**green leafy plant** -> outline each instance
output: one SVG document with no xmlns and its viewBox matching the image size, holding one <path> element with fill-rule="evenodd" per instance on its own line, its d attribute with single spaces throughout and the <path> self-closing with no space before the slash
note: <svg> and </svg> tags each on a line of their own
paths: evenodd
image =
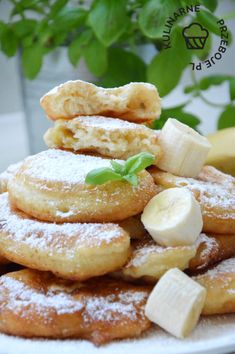
<svg viewBox="0 0 235 354">
<path fill-rule="evenodd" d="M 152 165 L 155 159 L 154 155 L 146 152 L 142 152 L 129 158 L 122 164 L 114 160 L 110 161 L 111 167 L 107 167 L 95 169 L 91 170 L 87 175 L 85 181 L 87 184 L 96 185 L 100 185 L 105 183 L 109 181 L 128 181 L 131 185 L 136 186 L 138 185 L 138 178 L 137 174 L 149 166 Z"/>
<path fill-rule="evenodd" d="M 218 5 L 218 0 L 111 0 L 93 0 L 89 2 L 80 0 L 9 0 L 12 6 L 8 21 L 0 21 L 0 49 L 6 56 L 12 57 L 20 50 L 23 72 L 27 79 L 34 79 L 39 73 L 46 55 L 60 46 L 66 46 L 68 51 L 68 59 L 76 67 L 83 58 L 89 70 L 97 79 L 97 83 L 106 87 L 112 87 L 125 84 L 131 81 L 147 81 L 156 85 L 161 97 L 168 95 L 179 83 L 183 74 L 191 61 L 204 60 L 209 56 L 214 38 L 220 36 L 220 31 L 216 23 L 218 19 L 214 13 Z M 185 92 L 189 95 L 189 99 L 183 105 L 163 110 L 160 120 L 154 123 L 153 128 L 158 130 L 169 116 L 173 116 L 194 128 L 198 127 L 200 119 L 191 114 L 187 113 L 187 107 L 194 97 L 198 97 L 208 104 L 217 106 L 217 103 L 206 100 L 203 92 L 212 86 L 228 82 L 230 89 L 230 103 L 221 106 L 222 112 L 218 122 L 218 128 L 234 125 L 235 95 L 235 77 L 224 75 L 213 76 L 209 75 L 198 82 L 192 76 L 192 85 L 185 88 Z M 195 50 L 186 50 L 182 32 L 185 25 L 195 21 L 206 27 L 210 33 L 204 48 Z M 174 25 L 171 35 L 171 48 L 164 50 L 162 36 L 166 19 L 179 9 L 194 4 L 200 4 L 200 12 L 191 13 L 180 17 Z M 149 45 L 155 50 L 155 54 L 150 62 L 143 61 L 138 45 Z M 235 17 L 235 13 L 230 13 L 223 18 L 230 18 Z"/>
</svg>

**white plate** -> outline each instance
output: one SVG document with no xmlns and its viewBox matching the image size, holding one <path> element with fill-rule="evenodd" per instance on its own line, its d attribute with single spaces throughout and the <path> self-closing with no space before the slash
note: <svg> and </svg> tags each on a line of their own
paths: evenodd
<svg viewBox="0 0 235 354">
<path fill-rule="evenodd" d="M 235 352 L 235 314 L 228 316 L 222 316 L 206 318 L 202 319 L 196 329 L 191 336 L 184 340 L 178 340 L 169 335 L 157 328 L 152 329 L 148 334 L 137 340 L 128 340 L 112 343 L 98 348 L 89 342 L 77 340 L 36 340 L 22 339 L 4 335 L 0 335 L 0 354 L 132 354 L 133 352 L 136 354 L 201 354 L 220 354 Z"/>
</svg>

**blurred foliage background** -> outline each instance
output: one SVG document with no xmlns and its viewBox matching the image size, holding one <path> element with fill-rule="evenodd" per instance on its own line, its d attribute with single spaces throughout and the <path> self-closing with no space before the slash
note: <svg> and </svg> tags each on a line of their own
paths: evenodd
<svg viewBox="0 0 235 354">
<path fill-rule="evenodd" d="M 6 56 L 11 57 L 20 52 L 21 62 L 25 77 L 31 80 L 35 79 L 40 71 L 45 56 L 60 46 L 66 46 L 69 60 L 73 66 L 77 66 L 82 57 L 89 70 L 96 78 L 96 82 L 105 87 L 112 87 L 122 85 L 132 81 L 146 81 L 156 85 L 162 98 L 166 96 L 178 85 L 185 70 L 192 61 L 204 61 L 211 53 L 212 44 L 216 39 L 219 43 L 221 34 L 217 23 L 218 19 L 214 14 L 218 4 L 217 0 L 186 1 L 182 0 L 106 0 L 80 1 L 55 0 L 10 0 L 12 8 L 9 18 L 0 22 L 0 49 Z M 197 130 L 200 120 L 196 115 L 186 112 L 186 106 L 197 96 L 209 105 L 219 106 L 223 109 L 218 121 L 218 129 L 235 125 L 235 76 L 229 75 L 207 75 L 197 82 L 196 76 L 192 70 L 192 83 L 183 89 L 188 98 L 184 104 L 163 110 L 160 120 L 154 123 L 153 128 L 160 129 L 168 117 L 173 116 Z M 204 49 L 186 50 L 185 44 L 182 32 L 184 26 L 192 22 L 196 22 L 207 28 L 210 33 Z M 166 19 L 180 8 L 200 4 L 200 12 L 190 13 L 179 17 L 173 27 L 171 35 L 171 49 L 163 49 L 162 36 Z M 224 105 L 216 103 L 216 96 L 213 102 L 207 100 L 203 93 L 212 86 L 222 84 L 227 81 L 229 85 L 229 103 Z M 150 62 L 146 63 L 140 54 L 138 48 L 144 45 L 150 45 L 155 49 L 155 54 Z M 235 17 L 235 11 L 226 15 L 224 20 Z M 229 32 L 229 46 L 232 42 L 232 36 Z"/>
</svg>

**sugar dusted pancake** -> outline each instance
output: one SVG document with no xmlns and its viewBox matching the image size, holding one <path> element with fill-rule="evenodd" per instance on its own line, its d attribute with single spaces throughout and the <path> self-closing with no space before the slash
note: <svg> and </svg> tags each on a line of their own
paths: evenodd
<svg viewBox="0 0 235 354">
<path fill-rule="evenodd" d="M 142 239 L 147 236 L 147 232 L 142 223 L 140 219 L 140 213 L 139 215 L 133 216 L 124 220 L 119 222 L 118 224 L 128 233 L 131 239 Z"/>
<path fill-rule="evenodd" d="M 11 202 L 17 208 L 32 216 L 41 220 L 56 222 L 102 222 L 119 221 L 140 213 L 148 202 L 156 193 L 156 187 L 150 174 L 144 170 L 138 174 L 139 182 L 138 186 L 134 187 L 129 183 L 125 181 L 114 181 L 108 182 L 102 185 L 90 185 L 85 183 L 85 178 L 88 172 L 95 168 L 104 167 L 110 167 L 110 160 L 92 156 L 78 155 L 66 151 L 51 149 L 25 159 L 23 164 L 9 184 L 8 189 Z"/>
<path fill-rule="evenodd" d="M 198 282 L 207 289 L 207 295 L 205 305 L 202 313 L 205 315 L 224 314 L 231 313 L 235 313 L 235 258 L 232 258 L 225 260 L 203 274 L 194 277 L 193 279 Z"/>
<path fill-rule="evenodd" d="M 132 123 L 118 119 L 98 116 L 82 116 L 71 120 L 60 120 L 56 121 L 54 126 L 47 131 L 44 137 L 45 142 L 49 148 L 56 148 L 67 149 L 79 152 L 93 153 L 108 157 L 122 159 L 126 159 L 141 152 L 147 152 L 151 153 L 155 156 L 157 161 L 160 155 L 160 147 L 158 143 L 158 136 L 157 132 L 141 124 Z"/>
<path fill-rule="evenodd" d="M 222 260 L 235 256 L 235 235 L 211 235 L 201 234 L 194 245 L 190 246 L 166 247 L 159 246 L 150 236 L 145 235 L 145 237 L 139 240 L 134 240 L 131 245 L 132 247 L 132 252 L 126 264 L 117 272 L 115 272 L 114 276 L 129 280 L 146 281 L 149 283 L 155 283 L 167 271 L 172 268 L 178 268 L 187 271 L 190 275 L 197 274 L 208 269 L 211 266 Z"/>
<path fill-rule="evenodd" d="M 10 165 L 5 171 L 0 174 L 0 194 L 2 193 L 7 192 L 7 188 L 8 182 L 12 179 L 14 175 L 18 170 L 22 164 L 22 161 L 20 161 L 20 162 L 13 164 Z"/>
<path fill-rule="evenodd" d="M 206 182 L 216 183 L 228 188 L 232 188 L 231 189 L 235 188 L 235 177 L 232 176 L 224 173 L 212 166 L 208 166 L 210 165 L 203 167 L 197 178 L 199 180 Z"/>
<path fill-rule="evenodd" d="M 188 269 L 189 261 L 196 255 L 197 246 L 195 245 L 190 246 L 168 247 L 163 247 L 157 244 L 152 238 L 148 236 L 141 240 L 135 241 L 132 244 L 132 253 L 128 261 L 124 266 L 118 273 L 114 274 L 114 276 L 119 276 L 122 278 L 130 280 L 138 279 L 146 281 L 151 283 L 155 283 L 162 275 L 170 269 L 176 267 L 182 270 Z"/>
<path fill-rule="evenodd" d="M 188 268 L 191 274 L 196 273 L 203 271 L 207 269 L 211 266 L 218 262 L 234 256 L 235 256 L 235 235 L 231 235 L 227 234 L 228 235 L 216 234 L 201 234 L 197 242 L 197 252 L 195 256 L 190 260 Z"/>
<path fill-rule="evenodd" d="M 159 186 L 159 185 L 164 188 L 181 187 L 190 189 L 200 204 L 202 210 L 203 220 L 203 231 L 207 233 L 224 234 L 235 234 L 235 192 L 234 183 L 229 176 L 227 176 L 219 172 L 215 173 L 215 170 L 207 167 L 204 167 L 198 179 L 179 177 L 169 173 L 163 172 L 153 167 L 149 169 L 149 170 L 154 179 L 155 183 Z"/>
<path fill-rule="evenodd" d="M 161 102 L 156 88 L 153 84 L 138 82 L 133 82 L 123 86 L 115 88 L 103 88 L 87 82 L 77 80 L 66 82 L 48 92 L 41 98 L 40 102 L 48 117 L 53 120 L 62 119 L 71 119 L 77 116 L 86 115 L 88 116 L 97 115 L 113 117 L 140 123 L 143 122 L 150 122 L 159 117 L 161 110 Z"/>
<path fill-rule="evenodd" d="M 7 274 L 0 278 L 0 331 L 8 334 L 26 337 L 65 338 L 80 338 L 87 339 L 98 345 L 103 344 L 115 339 L 137 337 L 150 327 L 150 321 L 145 317 L 144 307 L 151 288 L 144 286 L 136 286 L 128 283 L 107 278 L 96 278 L 84 283 L 77 283 L 60 280 L 49 273 L 26 269 L 21 271 Z"/>
<path fill-rule="evenodd" d="M 50 271 L 64 278 L 82 280 L 95 276 L 102 275 L 119 268 L 126 262 L 130 252 L 130 242 L 129 235 L 120 227 L 116 224 L 109 223 L 105 224 L 89 223 L 90 224 L 72 223 L 58 224 L 38 221 L 30 217 L 23 212 L 11 209 L 8 200 L 7 193 L 0 195 L 0 246 L 1 254 L 13 262 L 32 268 L 45 271 Z"/>
</svg>

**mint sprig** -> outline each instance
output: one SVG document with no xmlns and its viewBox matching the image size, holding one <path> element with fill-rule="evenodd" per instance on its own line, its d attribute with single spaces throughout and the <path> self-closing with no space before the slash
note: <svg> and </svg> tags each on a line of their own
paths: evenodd
<svg viewBox="0 0 235 354">
<path fill-rule="evenodd" d="M 138 186 L 138 178 L 137 174 L 142 170 L 153 164 L 155 157 L 154 155 L 146 152 L 142 152 L 129 158 L 122 164 L 114 160 L 110 161 L 111 167 L 105 167 L 91 170 L 86 176 L 85 181 L 87 184 L 96 185 L 101 185 L 109 181 L 118 181 L 122 180 L 127 182 L 134 186 Z"/>
</svg>

